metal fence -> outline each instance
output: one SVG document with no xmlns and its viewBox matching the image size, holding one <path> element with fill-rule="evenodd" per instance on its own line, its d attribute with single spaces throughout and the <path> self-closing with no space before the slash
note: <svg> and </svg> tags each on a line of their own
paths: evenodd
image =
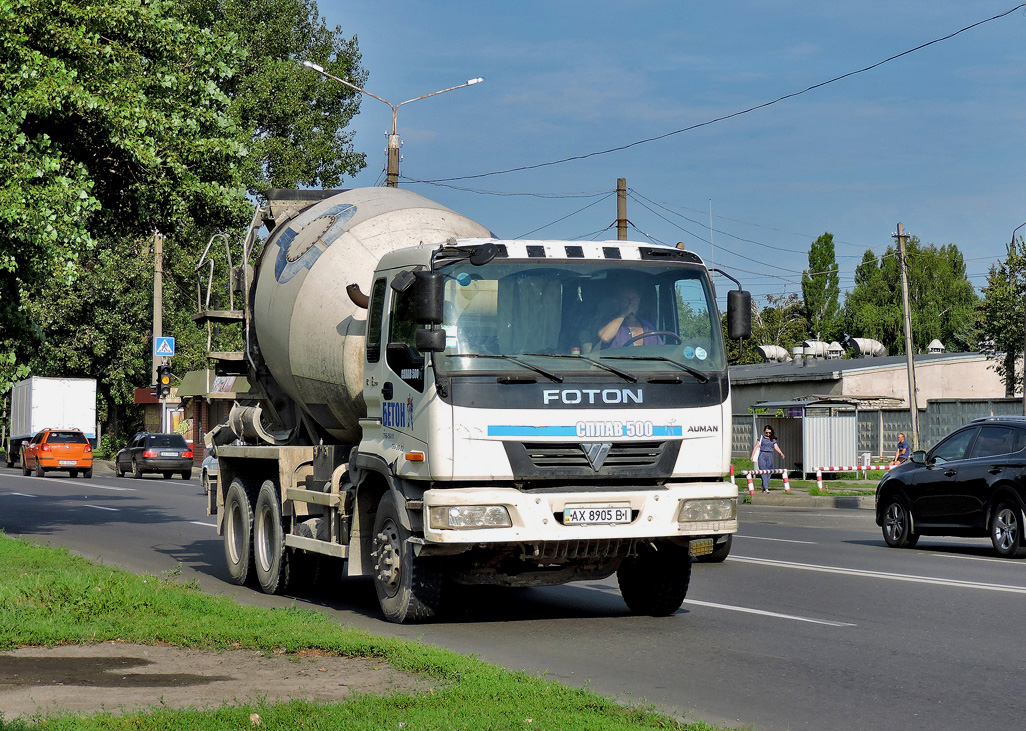
<svg viewBox="0 0 1026 731">
<path fill-rule="evenodd" d="M 1018 398 L 995 399 L 940 399 L 928 401 L 925 409 L 921 409 L 919 419 L 921 440 L 919 448 L 928 449 L 953 430 L 979 417 L 1022 414 L 1022 400 Z M 909 435 L 911 426 L 908 408 L 865 409 L 859 408 L 856 435 L 858 456 L 867 453 L 878 457 L 895 455 L 899 432 Z M 733 420 L 732 457 L 743 458 L 750 456 L 755 439 L 753 431 L 753 419 L 751 414 L 735 414 Z M 761 415 L 757 419 L 758 423 L 771 423 L 780 434 L 787 433 L 786 423 L 801 420 L 784 417 L 765 417 Z M 790 467 L 796 461 L 802 461 L 797 450 L 784 448 Z M 852 438 L 845 433 L 840 437 L 846 440 Z M 814 465 L 811 469 L 822 466 L 831 465 Z"/>
</svg>

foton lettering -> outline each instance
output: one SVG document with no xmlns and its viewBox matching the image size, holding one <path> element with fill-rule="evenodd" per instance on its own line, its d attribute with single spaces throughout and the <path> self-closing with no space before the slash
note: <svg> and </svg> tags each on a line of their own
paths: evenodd
<svg viewBox="0 0 1026 731">
<path fill-rule="evenodd" d="M 634 390 L 626 388 L 609 388 L 605 389 L 543 389 L 543 406 L 554 402 L 569 405 L 591 405 L 600 404 L 611 405 L 633 403 L 639 404 L 643 403 L 643 392 L 641 388 Z"/>
</svg>

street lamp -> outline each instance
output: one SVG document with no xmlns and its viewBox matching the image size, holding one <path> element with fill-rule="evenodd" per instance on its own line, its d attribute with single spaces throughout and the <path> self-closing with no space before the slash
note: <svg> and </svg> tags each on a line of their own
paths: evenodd
<svg viewBox="0 0 1026 731">
<path fill-rule="evenodd" d="M 392 187 L 398 187 L 399 165 L 399 153 L 400 143 L 397 128 L 397 115 L 399 106 L 454 90 L 477 84 L 485 80 L 480 77 L 468 80 L 462 84 L 447 88 L 394 104 L 346 80 L 333 75 L 326 71 L 323 67 L 308 60 L 304 60 L 302 64 L 327 78 L 331 79 L 384 103 L 392 109 L 392 130 L 388 137 L 388 149 L 386 185 Z"/>
</svg>

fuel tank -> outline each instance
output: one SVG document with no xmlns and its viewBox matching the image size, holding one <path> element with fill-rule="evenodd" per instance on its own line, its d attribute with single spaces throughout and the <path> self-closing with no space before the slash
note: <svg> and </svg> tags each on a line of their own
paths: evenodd
<svg viewBox="0 0 1026 731">
<path fill-rule="evenodd" d="M 325 199 L 278 225 L 271 233 L 256 263 L 252 296 L 252 328 L 257 341 L 259 356 L 275 382 L 268 392 L 282 391 L 339 443 L 357 443 L 361 437 L 358 420 L 367 414 L 362 392 L 367 311 L 355 305 L 346 292 L 347 285 L 355 283 L 369 296 L 374 272 L 382 255 L 397 249 L 420 245 L 440 245 L 449 238 L 492 237 L 487 228 L 441 205 L 408 190 L 382 187 L 350 190 Z"/>
</svg>

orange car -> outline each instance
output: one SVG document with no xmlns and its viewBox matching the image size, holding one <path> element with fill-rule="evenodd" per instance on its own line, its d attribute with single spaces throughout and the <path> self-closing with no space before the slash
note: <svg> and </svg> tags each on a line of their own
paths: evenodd
<svg viewBox="0 0 1026 731">
<path fill-rule="evenodd" d="M 92 478 L 93 454 L 92 449 L 84 433 L 76 429 L 44 429 L 38 433 L 23 447 L 21 458 L 23 475 L 29 475 L 33 467 L 36 476 L 41 477 L 48 471 L 58 470 L 70 472 L 71 477 L 78 477 L 80 471 L 85 478 Z"/>
</svg>

